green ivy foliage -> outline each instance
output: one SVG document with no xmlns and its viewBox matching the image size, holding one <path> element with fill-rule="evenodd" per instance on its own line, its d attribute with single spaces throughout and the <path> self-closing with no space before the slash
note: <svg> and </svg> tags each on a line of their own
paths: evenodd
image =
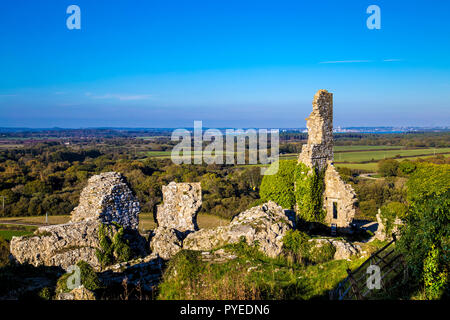
<svg viewBox="0 0 450 320">
<path fill-rule="evenodd" d="M 103 288 L 102 284 L 97 274 L 91 265 L 81 259 L 76 265 L 80 268 L 80 283 L 87 289 L 93 291 Z M 67 286 L 67 281 L 70 276 L 74 274 L 75 270 L 74 272 L 64 274 L 57 280 L 56 293 L 69 292 L 71 291 Z"/>
<path fill-rule="evenodd" d="M 325 171 L 315 168 L 311 170 L 304 163 L 299 163 L 296 168 L 295 187 L 295 195 L 298 213 L 299 218 L 311 222 L 323 222 L 326 213 L 323 209 L 323 193 L 325 188 L 324 177 Z"/>
<path fill-rule="evenodd" d="M 96 254 L 101 266 L 104 267 L 116 263 L 127 261 L 132 258 L 132 250 L 128 242 L 124 236 L 124 231 L 123 227 L 116 223 L 113 224 L 115 228 L 116 226 L 117 230 L 111 240 L 112 228 L 114 227 L 111 225 L 101 224 L 99 231 L 99 237 L 100 245 L 101 249 L 96 249 Z"/>
<path fill-rule="evenodd" d="M 386 234 L 390 235 L 393 230 L 394 226 L 394 223 L 397 217 L 400 219 L 404 219 L 406 215 L 407 209 L 408 209 L 406 205 L 400 202 L 397 202 L 393 201 L 395 202 L 390 202 L 384 205 L 380 208 L 380 215 L 384 225 Z"/>
<path fill-rule="evenodd" d="M 302 163 L 297 163 L 297 160 L 281 160 L 279 163 L 279 169 L 277 173 L 273 175 L 267 175 L 263 177 L 260 189 L 260 197 L 265 202 L 271 200 L 276 202 L 284 208 L 293 209 L 297 204 L 298 217 L 306 221 L 315 222 L 322 222 L 325 216 L 325 212 L 323 209 L 323 194 L 325 186 L 324 181 L 324 170 L 320 171 L 316 169 L 312 170 Z"/>
<path fill-rule="evenodd" d="M 275 201 L 276 203 L 284 208 L 293 209 L 295 205 L 294 185 L 295 179 L 295 173 L 297 165 L 297 160 L 282 160 L 278 162 L 279 168 L 277 173 L 273 175 L 265 175 L 262 180 L 260 188 L 260 196 L 263 201 L 266 202 L 270 200 Z"/>
</svg>

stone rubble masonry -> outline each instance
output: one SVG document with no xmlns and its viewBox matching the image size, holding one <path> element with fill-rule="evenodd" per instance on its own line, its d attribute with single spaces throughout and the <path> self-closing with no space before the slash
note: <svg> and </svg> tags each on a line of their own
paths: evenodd
<svg viewBox="0 0 450 320">
<path fill-rule="evenodd" d="M 181 250 L 183 245 L 183 234 L 172 228 L 158 227 L 155 231 L 150 244 L 150 248 L 153 253 L 157 253 L 163 259 L 168 260 Z"/>
<path fill-rule="evenodd" d="M 208 251 L 230 243 L 238 243 L 243 236 L 249 245 L 254 245 L 257 241 L 259 244 L 258 249 L 270 257 L 275 257 L 282 253 L 282 240 L 287 231 L 293 229 L 294 225 L 294 214 L 278 205 L 272 200 L 262 205 L 251 208 L 241 213 L 234 217 L 229 225 L 217 227 L 212 229 L 203 229 L 197 232 L 189 234 L 183 242 L 183 249 L 202 251 Z"/>
<path fill-rule="evenodd" d="M 319 90 L 315 95 L 313 101 L 313 111 L 307 119 L 308 137 L 307 144 L 302 145 L 302 151 L 299 156 L 298 161 L 303 163 L 310 168 L 320 170 L 325 170 L 324 182 L 325 184 L 325 190 L 323 196 L 323 202 L 326 213 L 325 221 L 328 225 L 335 224 L 342 231 L 349 231 L 351 222 L 356 213 L 356 207 L 357 199 L 356 194 L 351 186 L 343 181 L 336 170 L 333 164 L 333 148 L 334 144 L 333 139 L 333 94 L 325 90 Z"/>
<path fill-rule="evenodd" d="M 13 237 L 10 243 L 10 250 L 13 257 L 20 263 L 28 263 L 35 266 L 43 265 L 48 266 L 59 266 L 66 270 L 70 265 L 75 265 L 79 260 L 83 260 L 89 263 L 95 268 L 99 268 L 99 263 L 95 253 L 97 248 L 99 248 L 99 241 L 98 237 L 99 223 L 96 221 L 82 221 L 78 222 L 51 226 L 41 227 L 30 237 Z"/>
<path fill-rule="evenodd" d="M 92 177 L 88 180 L 88 184 L 81 193 L 79 204 L 72 212 L 71 222 L 77 222 L 92 219 L 97 219 L 102 223 L 108 224 L 114 221 L 118 223 L 125 228 L 130 229 L 138 229 L 140 208 L 139 203 L 127 185 L 124 178 L 120 173 L 114 172 L 107 172 Z"/>
<path fill-rule="evenodd" d="M 325 168 L 328 160 L 333 161 L 333 96 L 334 95 L 326 90 L 319 90 L 315 95 L 313 101 L 313 110 L 307 119 L 308 137 L 307 144 L 302 145 L 302 151 L 299 156 L 299 161 L 311 168 L 316 167 L 320 170 Z"/>
<path fill-rule="evenodd" d="M 151 237 L 150 246 L 152 253 L 156 253 L 163 259 L 167 260 L 173 257 L 176 253 L 182 249 L 183 240 L 188 234 L 198 230 L 197 219 L 197 213 L 202 204 L 201 183 L 180 183 L 172 182 L 162 187 L 163 199 L 163 204 L 157 206 L 157 213 L 156 217 L 158 226 Z"/>
<path fill-rule="evenodd" d="M 325 172 L 325 178 L 324 204 L 327 214 L 324 221 L 329 225 L 335 223 L 337 227 L 343 231 L 347 231 L 356 213 L 356 207 L 357 197 L 351 185 L 344 182 L 335 168 L 333 164 L 329 162 Z M 337 213 L 337 218 L 333 218 L 333 203 L 335 202 Z"/>
<path fill-rule="evenodd" d="M 202 202 L 201 187 L 201 183 L 178 183 L 172 182 L 165 186 L 162 187 L 163 200 L 163 204 L 157 206 L 157 219 L 158 227 L 172 228 L 181 232 L 192 232 L 198 230 L 197 219 L 197 213 L 201 206 Z"/>
<path fill-rule="evenodd" d="M 98 233 L 101 224 L 117 223 L 128 229 L 131 239 L 130 245 L 134 251 L 145 255 L 145 240 L 140 237 L 137 230 L 138 222 L 139 204 L 126 184 L 121 173 L 109 172 L 91 177 L 88 181 L 88 185 L 81 192 L 79 205 L 73 210 L 71 222 L 65 224 L 39 227 L 32 236 L 13 237 L 10 243 L 10 250 L 13 260 L 22 263 L 28 263 L 33 265 L 58 266 L 66 269 L 80 260 L 84 260 L 96 269 L 100 268 L 99 262 L 96 256 L 96 249 L 100 248 Z M 111 230 L 114 235 L 118 230 L 117 226 L 111 225 Z"/>
<path fill-rule="evenodd" d="M 142 290 L 151 291 L 160 281 L 163 269 L 163 260 L 156 254 L 152 253 L 152 254 L 129 261 L 124 262 L 113 265 L 106 268 L 100 273 L 98 275 L 102 283 L 107 286 L 123 284 L 124 279 L 129 285 L 141 286 Z"/>
</svg>

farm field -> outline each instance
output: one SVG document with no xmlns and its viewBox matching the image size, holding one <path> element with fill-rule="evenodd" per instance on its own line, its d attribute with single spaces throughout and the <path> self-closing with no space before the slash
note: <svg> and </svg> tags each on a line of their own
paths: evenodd
<svg viewBox="0 0 450 320">
<path fill-rule="evenodd" d="M 335 146 L 334 164 L 338 167 L 346 167 L 351 169 L 355 169 L 371 171 L 376 171 L 378 161 L 384 159 L 392 158 L 400 161 L 404 159 L 415 160 L 420 158 L 425 159 L 441 153 L 446 157 L 450 156 L 450 148 L 428 148 L 406 149 L 400 149 L 402 146 L 358 146 Z M 280 155 L 280 159 L 283 160 L 296 159 L 298 154 L 291 153 Z M 396 158 L 399 154 L 400 158 Z M 380 150 L 373 150 L 375 149 L 382 149 Z"/>
<path fill-rule="evenodd" d="M 0 218 L 0 236 L 8 240 L 13 236 L 19 236 L 29 234 L 36 228 L 31 225 L 45 225 L 45 216 L 31 216 L 29 217 L 16 217 Z M 217 216 L 201 214 L 197 218 L 199 228 L 209 228 L 226 225 L 229 221 Z M 153 215 L 148 213 L 141 213 L 139 217 L 140 219 L 139 228 L 142 232 L 154 229 L 156 227 L 156 223 L 154 222 Z M 61 224 L 69 222 L 70 218 L 70 215 L 63 215 L 59 216 L 49 216 L 48 218 L 49 224 Z"/>
<path fill-rule="evenodd" d="M 426 148 L 422 149 L 414 149 L 392 150 L 367 151 L 347 152 L 337 152 L 335 155 L 335 162 L 355 162 L 372 161 L 376 161 L 389 158 L 396 158 L 397 156 L 404 157 L 411 157 L 423 155 L 432 155 L 437 154 L 450 153 L 450 148 Z"/>
<path fill-rule="evenodd" d="M 220 217 L 211 215 L 202 214 L 197 216 L 198 225 L 200 229 L 207 228 L 212 228 L 218 226 L 223 226 L 229 223 L 229 221 Z M 154 229 L 156 227 L 156 223 L 154 222 L 153 215 L 148 213 L 141 213 L 140 216 L 139 228 L 141 232 L 143 232 Z"/>
<path fill-rule="evenodd" d="M 404 149 L 404 147 L 402 146 L 398 146 L 378 145 L 374 146 L 366 145 L 349 145 L 347 146 L 334 146 L 334 150 L 335 152 L 346 151 L 360 151 L 375 150 L 394 149 Z"/>
<path fill-rule="evenodd" d="M 8 225 L 0 224 L 0 237 L 6 240 L 10 241 L 13 236 L 22 236 L 30 234 L 36 229 L 35 227 L 27 226 Z"/>
</svg>

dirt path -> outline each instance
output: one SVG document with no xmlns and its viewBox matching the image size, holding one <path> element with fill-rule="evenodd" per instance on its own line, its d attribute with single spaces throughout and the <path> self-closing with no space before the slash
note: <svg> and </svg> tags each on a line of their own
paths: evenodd
<svg viewBox="0 0 450 320">
<path fill-rule="evenodd" d="M 363 173 L 365 174 L 360 174 L 359 177 L 373 180 L 381 180 L 385 178 L 376 178 L 371 176 L 376 174 L 378 173 Z"/>
</svg>

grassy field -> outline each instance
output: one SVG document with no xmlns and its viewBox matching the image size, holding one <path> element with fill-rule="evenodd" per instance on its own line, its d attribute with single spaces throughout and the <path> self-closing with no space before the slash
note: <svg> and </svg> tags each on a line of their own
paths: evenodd
<svg viewBox="0 0 450 320">
<path fill-rule="evenodd" d="M 240 243 L 226 246 L 221 250 L 235 255 L 234 259 L 213 263 L 204 260 L 199 253 L 184 250 L 179 253 L 171 260 L 161 283 L 158 299 L 164 300 L 169 299 L 203 300 L 216 299 L 222 300 L 283 299 L 293 299 L 297 300 L 310 299 L 328 299 L 328 293 L 338 285 L 347 275 L 347 269 L 355 269 L 365 261 L 364 257 L 348 260 L 335 260 L 309 265 L 302 264 L 295 261 L 290 261 L 282 255 L 276 258 L 271 258 L 264 256 L 254 249 Z M 368 252 L 372 252 L 379 248 L 383 243 L 374 243 Z"/>
<path fill-rule="evenodd" d="M 397 156 L 406 157 L 412 157 L 422 155 L 430 155 L 446 153 L 450 153 L 450 148 L 425 148 L 423 149 L 414 149 L 392 150 L 365 151 L 349 152 L 339 152 L 335 153 L 335 162 L 357 162 L 372 161 L 376 161 L 388 158 L 396 158 Z"/>
<path fill-rule="evenodd" d="M 335 163 L 335 166 L 338 167 L 343 167 L 351 169 L 362 170 L 376 172 L 378 168 L 377 163 L 378 162 L 372 162 L 370 163 Z"/>
<path fill-rule="evenodd" d="M 199 228 L 212 228 L 218 226 L 222 226 L 227 224 L 230 222 L 227 220 L 216 216 L 210 215 L 198 215 L 197 219 Z M 153 215 L 146 213 L 141 213 L 140 218 L 139 229 L 144 232 L 145 231 L 151 230 L 156 227 L 156 223 L 154 222 Z"/>
<path fill-rule="evenodd" d="M 20 231 L 25 229 L 30 233 L 27 228 L 33 230 L 36 228 L 25 226 L 24 225 L 45 225 L 45 216 L 32 216 L 30 217 L 16 217 L 0 218 L 0 235 L 2 237 L 2 230 L 5 229 L 4 235 L 9 237 L 9 232 Z M 210 228 L 225 225 L 230 222 L 228 220 L 212 215 L 198 215 L 197 219 L 199 228 Z M 154 229 L 156 227 L 156 223 L 154 222 L 153 215 L 148 213 L 142 213 L 140 216 L 140 221 L 139 228 L 142 232 Z M 49 224 L 61 224 L 69 222 L 70 219 L 70 215 L 63 215 L 59 216 L 49 216 L 48 219 Z M 12 235 L 23 235 L 18 233 Z M 11 223 L 9 224 L 1 224 L 2 223 Z"/>
<path fill-rule="evenodd" d="M 22 236 L 27 235 L 33 233 L 36 228 L 37 227 L 28 226 L 24 226 L 10 225 L 0 224 L 0 237 L 9 241 L 14 236 Z"/>
<path fill-rule="evenodd" d="M 22 144 L 0 144 L 0 149 L 17 149 L 22 148 L 25 146 Z"/>
<path fill-rule="evenodd" d="M 370 171 L 377 171 L 377 164 L 379 160 L 391 158 L 396 159 L 400 161 L 404 159 L 413 160 L 428 158 L 438 154 L 442 154 L 446 157 L 450 157 L 450 148 L 430 148 L 408 149 L 400 149 L 402 146 L 335 146 L 334 163 L 336 167 L 346 167 L 352 169 L 356 169 Z M 280 154 L 280 160 L 288 160 L 297 158 L 299 154 Z M 391 149 L 389 150 L 374 150 L 376 149 Z M 398 154 L 401 158 L 395 158 Z"/>
<path fill-rule="evenodd" d="M 19 224 L 24 224 L 41 225 L 45 224 L 45 216 L 26 216 L 24 217 L 4 217 L 0 218 L 0 225 L 3 221 L 4 222 Z M 48 216 L 48 223 L 51 224 L 62 224 L 68 222 L 70 219 L 70 215 L 60 215 L 56 216 Z"/>
<path fill-rule="evenodd" d="M 335 152 L 348 151 L 364 151 L 369 150 L 398 149 L 402 149 L 405 147 L 401 146 L 391 146 L 379 145 L 375 146 L 359 145 L 350 145 L 348 146 L 334 146 L 334 150 Z"/>
</svg>

